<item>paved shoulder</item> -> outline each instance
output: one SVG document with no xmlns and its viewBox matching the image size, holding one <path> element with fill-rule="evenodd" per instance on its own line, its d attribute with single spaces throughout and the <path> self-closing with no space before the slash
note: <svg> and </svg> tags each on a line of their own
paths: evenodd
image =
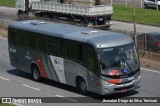
<svg viewBox="0 0 160 106">
<path fill-rule="evenodd" d="M 124 22 L 116 21 L 111 21 L 113 22 L 113 26 L 112 24 L 111 29 L 125 30 L 128 31 L 134 31 L 134 27 L 133 23 Z M 140 24 L 136 24 L 136 28 L 137 32 L 141 33 L 154 32 L 159 32 L 160 31 L 160 27 L 153 26 Z"/>
</svg>

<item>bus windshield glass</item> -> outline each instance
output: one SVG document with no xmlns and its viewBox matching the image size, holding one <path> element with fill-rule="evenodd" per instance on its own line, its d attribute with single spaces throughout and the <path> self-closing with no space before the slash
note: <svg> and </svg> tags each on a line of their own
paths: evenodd
<svg viewBox="0 0 160 106">
<path fill-rule="evenodd" d="M 103 75 L 116 76 L 120 76 L 127 75 L 133 72 L 138 70 L 140 66 L 139 65 L 139 61 L 136 48 L 134 44 L 130 44 L 130 45 L 123 46 L 110 48 L 105 48 L 99 49 L 100 54 L 100 58 L 102 73 Z"/>
</svg>

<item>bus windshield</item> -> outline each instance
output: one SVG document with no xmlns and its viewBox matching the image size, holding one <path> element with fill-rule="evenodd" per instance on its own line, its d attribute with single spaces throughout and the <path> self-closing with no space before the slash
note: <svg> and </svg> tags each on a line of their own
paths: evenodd
<svg viewBox="0 0 160 106">
<path fill-rule="evenodd" d="M 100 55 L 100 59 L 102 72 L 100 72 L 104 75 L 115 76 L 120 76 L 127 75 L 133 72 L 138 70 L 140 66 L 139 65 L 139 61 L 136 48 L 134 44 L 130 44 L 130 45 L 123 46 L 110 48 L 105 48 L 99 49 Z"/>
</svg>

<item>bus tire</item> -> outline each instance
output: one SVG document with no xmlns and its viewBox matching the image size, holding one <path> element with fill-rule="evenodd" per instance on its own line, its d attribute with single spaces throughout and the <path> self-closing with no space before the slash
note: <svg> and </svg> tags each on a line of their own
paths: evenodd
<svg viewBox="0 0 160 106">
<path fill-rule="evenodd" d="M 37 66 L 33 66 L 35 67 L 32 67 L 32 76 L 34 80 L 39 82 L 41 79 L 39 68 Z"/>
<path fill-rule="evenodd" d="M 86 95 L 87 93 L 88 95 L 87 87 L 86 83 L 84 79 L 80 78 L 77 83 L 79 83 L 77 85 L 79 86 L 77 86 L 81 93 Z"/>
</svg>

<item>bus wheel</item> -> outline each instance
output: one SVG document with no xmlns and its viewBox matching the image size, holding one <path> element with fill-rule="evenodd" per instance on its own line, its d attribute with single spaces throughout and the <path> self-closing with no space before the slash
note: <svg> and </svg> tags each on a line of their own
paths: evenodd
<svg viewBox="0 0 160 106">
<path fill-rule="evenodd" d="M 84 80 L 85 79 L 79 79 L 78 84 L 79 82 L 79 86 L 78 87 L 81 93 L 83 94 L 87 94 L 88 93 L 87 88 L 87 86 Z"/>
<path fill-rule="evenodd" d="M 32 72 L 33 79 L 36 81 L 40 81 L 41 79 L 40 73 L 38 68 L 37 67 L 33 67 Z"/>
</svg>

